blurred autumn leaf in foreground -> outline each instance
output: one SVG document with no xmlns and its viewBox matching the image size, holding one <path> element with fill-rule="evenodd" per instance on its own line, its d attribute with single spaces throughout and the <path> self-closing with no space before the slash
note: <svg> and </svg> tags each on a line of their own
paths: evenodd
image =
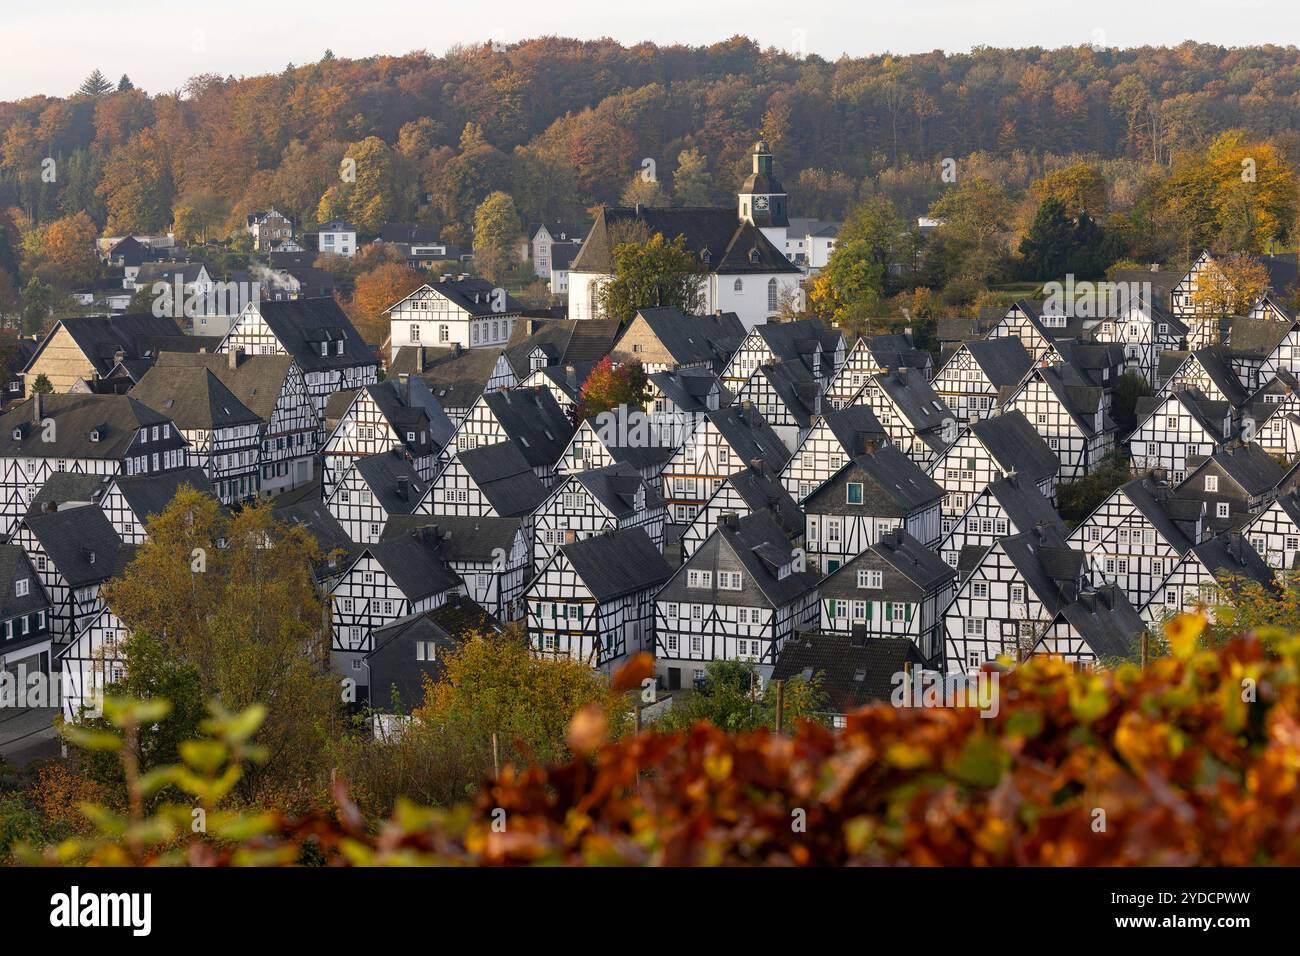
<svg viewBox="0 0 1300 956">
<path fill-rule="evenodd" d="M 193 863 L 296 862 L 347 864 L 796 865 L 1231 865 L 1300 863 L 1300 637 L 1266 630 L 1205 649 L 1203 617 L 1183 616 L 1167 628 L 1170 652 L 1143 669 L 1127 664 L 1106 671 L 1076 672 L 1061 661 L 1038 657 L 999 677 L 999 713 L 984 719 L 976 708 L 897 708 L 881 703 L 851 715 L 841 732 L 803 721 L 789 737 L 761 731 L 730 736 L 705 723 L 681 734 L 646 732 L 602 744 L 602 716 L 584 709 L 569 731 L 591 755 L 549 767 L 507 768 L 473 803 L 438 811 L 401 803 L 390 821 L 368 824 L 337 783 L 338 811 L 293 819 L 264 815 L 233 840 L 194 835 L 184 857 Z M 44 862 L 75 862 L 87 857 L 66 847 L 43 855 Z M 166 856 L 145 848 L 134 859 L 149 864 Z M 146 838 L 169 839 L 154 832 L 130 836 L 137 849 Z"/>
</svg>

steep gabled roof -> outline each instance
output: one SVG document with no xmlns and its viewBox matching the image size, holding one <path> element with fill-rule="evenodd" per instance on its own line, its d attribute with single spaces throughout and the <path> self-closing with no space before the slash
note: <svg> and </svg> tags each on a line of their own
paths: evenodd
<svg viewBox="0 0 1300 956">
<path fill-rule="evenodd" d="M 332 298 L 310 298 L 294 300 L 264 300 L 252 306 L 260 315 L 285 350 L 292 356 L 304 372 L 324 371 L 379 364 L 377 357 L 361 337 L 343 311 Z M 321 355 L 321 343 L 329 343 L 328 355 Z M 338 341 L 343 341 L 343 354 L 336 354 Z"/>
<path fill-rule="evenodd" d="M 51 607 L 50 602 L 39 578 L 36 574 L 22 548 L 14 543 L 0 543 L 0 620 L 6 620 Z M 20 579 L 27 581 L 27 592 L 24 596 L 17 593 L 17 583 Z"/>
<path fill-rule="evenodd" d="M 963 346 L 991 383 L 998 388 L 1019 384 L 1026 376 L 1033 364 L 1032 356 L 1025 348 L 1020 339 L 1005 336 L 991 339 L 984 339 L 967 342 Z"/>
<path fill-rule="evenodd" d="M 522 454 L 533 467 L 552 466 L 559 458 L 577 430 L 548 388 L 539 387 L 530 391 L 526 389 L 502 390 L 485 394 L 482 398 L 511 442 L 516 444 Z"/>
<path fill-rule="evenodd" d="M 1014 527 L 1024 531 L 1041 524 L 1046 527 L 1051 527 L 1063 537 L 1066 533 L 1066 528 L 1059 514 L 1048 499 L 1039 491 L 1034 481 L 1018 476 L 996 479 L 987 486 L 986 493 L 997 501 Z"/>
<path fill-rule="evenodd" d="M 597 601 L 602 603 L 640 591 L 657 588 L 671 576 L 672 571 L 645 531 L 639 528 L 611 531 L 562 545 L 559 549 Z"/>
<path fill-rule="evenodd" d="M 721 274 L 782 273 L 798 273 L 799 269 L 754 225 L 739 220 L 734 208 L 707 208 L 693 207 L 653 208 L 639 206 L 635 208 L 607 207 L 601 209 L 572 266 L 572 271 L 601 274 L 612 274 L 613 246 L 621 232 L 643 228 L 651 235 L 662 234 L 668 242 L 683 236 L 685 249 L 701 264 L 701 271 Z"/>
<path fill-rule="evenodd" d="M 407 598 L 413 602 L 448 590 L 461 583 L 460 577 L 447 566 L 437 551 L 436 543 L 417 532 L 406 536 L 395 536 L 365 547 L 358 556 L 357 560 L 369 553 L 380 565 Z"/>
<path fill-rule="evenodd" d="M 1211 456 L 1192 456 L 1188 458 L 1189 473 L 1183 483 L 1189 486 L 1195 476 L 1212 464 L 1217 464 L 1229 478 L 1238 484 L 1249 497 L 1261 496 L 1276 488 L 1285 475 L 1285 469 L 1259 445 L 1253 442 L 1242 442 L 1216 449 Z"/>
<path fill-rule="evenodd" d="M 269 422 L 293 365 L 293 357 L 286 355 L 255 355 L 239 354 L 232 369 L 229 355 L 163 351 L 158 354 L 157 367 L 176 366 L 191 366 L 208 369 L 246 407 L 252 411 L 264 422 Z"/>
<path fill-rule="evenodd" d="M 720 372 L 746 338 L 745 328 L 735 313 L 723 313 L 712 315 L 688 316 L 671 307 L 640 308 L 634 318 L 640 318 L 651 330 L 661 345 L 680 366 L 707 363 Z"/>
<path fill-rule="evenodd" d="M 381 539 L 414 533 L 423 528 L 430 528 L 436 540 L 439 553 L 447 562 L 469 562 L 486 563 L 493 562 L 500 553 L 509 554 L 522 525 L 519 517 L 500 517 L 411 514 L 390 516 L 384 527 Z"/>
<path fill-rule="evenodd" d="M 24 371 L 29 371 L 61 327 L 73 340 L 101 377 L 107 377 L 117 364 L 116 355 L 120 352 L 126 360 L 150 359 L 156 352 L 156 339 L 183 338 L 183 331 L 174 319 L 145 313 L 108 316 L 74 317 L 61 320 L 46 336 Z"/>
<path fill-rule="evenodd" d="M 780 471 L 789 460 L 791 453 L 769 424 L 755 408 L 736 403 L 731 406 L 706 412 L 705 416 L 743 461 L 763 460 L 773 471 Z"/>
<path fill-rule="evenodd" d="M 208 496 L 216 497 L 211 481 L 201 468 L 191 467 L 163 473 L 131 476 L 119 475 L 111 481 L 141 523 L 165 511 L 182 487 L 187 486 Z"/>
<path fill-rule="evenodd" d="M 885 534 L 865 551 L 822 580 L 820 588 L 822 597 L 868 597 L 872 600 L 915 600 L 955 578 L 958 573 L 918 540 L 900 529 Z M 882 582 L 883 587 L 865 593 L 856 586 L 856 571 L 866 565 L 882 563 L 891 571 Z M 906 594 L 900 592 L 901 584 Z"/>
<path fill-rule="evenodd" d="M 168 418 L 130 396 L 80 393 L 56 393 L 39 396 L 41 407 L 40 420 L 53 419 L 55 427 L 48 431 L 33 420 L 35 396 L 16 406 L 0 417 L 0 457 L 16 457 L 122 459 L 140 427 L 168 424 Z M 178 432 L 165 447 L 171 448 L 186 447 Z"/>
<path fill-rule="evenodd" d="M 155 365 L 131 390 L 131 397 L 166 416 L 184 431 L 207 431 L 244 425 L 256 425 L 262 421 L 259 415 L 244 405 L 211 370 L 203 367 L 171 365 Z"/>
<path fill-rule="evenodd" d="M 741 517 L 725 516 L 714 531 L 673 576 L 658 596 L 657 600 L 754 606 L 782 607 L 817 587 L 818 576 L 812 571 L 791 571 L 782 578 L 779 569 L 793 565 L 794 558 L 789 539 L 768 511 L 760 511 Z M 713 588 L 705 595 L 697 588 L 688 588 L 688 570 L 740 570 L 742 575 L 741 590 Z"/>
<path fill-rule="evenodd" d="M 977 421 L 970 426 L 974 435 L 986 449 L 1002 470 L 1017 472 L 1036 482 L 1056 475 L 1060 467 L 1060 459 L 1020 410 L 1013 411 Z"/>
<path fill-rule="evenodd" d="M 576 472 L 566 477 L 579 483 L 604 507 L 616 518 L 631 517 L 637 513 L 636 503 L 638 494 L 644 490 L 645 495 L 641 510 L 661 507 L 663 503 L 661 498 L 630 463 L 616 463 L 606 466 Z M 562 479 L 557 485 L 561 486 L 567 482 Z"/>
<path fill-rule="evenodd" d="M 56 512 L 26 516 L 22 520 L 40 544 L 46 555 L 71 588 L 80 588 L 102 582 L 124 570 L 135 552 L 135 548 L 124 544 L 102 511 L 96 508 L 74 508 Z"/>
<path fill-rule="evenodd" d="M 796 635 L 783 644 L 772 673 L 772 680 L 789 681 L 800 676 L 809 680 L 820 676 L 820 690 L 826 695 L 828 712 L 847 714 L 874 702 L 891 700 L 897 675 L 903 674 L 909 665 L 918 669 L 925 666 L 924 659 L 911 638 L 872 637 L 862 638 L 831 632 L 811 632 Z"/>
<path fill-rule="evenodd" d="M 865 404 L 858 404 L 835 410 L 828 411 L 823 417 L 823 421 L 838 441 L 847 456 L 851 457 L 869 452 L 888 441 L 888 434 L 870 406 Z"/>
<path fill-rule="evenodd" d="M 376 500 L 387 514 L 404 514 L 412 512 L 427 490 L 427 486 L 406 456 L 395 448 L 385 452 L 353 459 L 350 469 L 356 469 L 374 494 Z"/>
<path fill-rule="evenodd" d="M 766 510 L 775 518 L 787 536 L 792 538 L 803 534 L 805 524 L 803 512 L 775 473 L 763 461 L 752 463 L 745 468 L 728 476 L 726 481 L 752 511 Z"/>
<path fill-rule="evenodd" d="M 1062 607 L 1057 613 L 1057 619 L 1065 622 L 1099 659 L 1110 658 L 1132 659 L 1136 657 L 1138 636 L 1148 628 L 1122 590 L 1111 585 L 1084 592 L 1074 601 Z"/>
<path fill-rule="evenodd" d="M 496 512 L 503 517 L 516 517 L 532 513 L 547 496 L 547 491 L 527 460 L 514 442 L 504 442 L 458 452 L 457 458 Z"/>
<path fill-rule="evenodd" d="M 891 444 L 851 459 L 804 502 L 805 512 L 823 514 L 859 514 L 903 517 L 944 498 L 945 491 L 910 458 Z M 863 504 L 848 505 L 845 490 L 847 482 L 863 482 Z"/>
</svg>

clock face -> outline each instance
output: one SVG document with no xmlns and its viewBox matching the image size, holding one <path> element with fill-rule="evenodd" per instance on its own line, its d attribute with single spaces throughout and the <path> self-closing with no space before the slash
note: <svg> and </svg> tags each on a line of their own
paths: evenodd
<svg viewBox="0 0 1300 956">
<path fill-rule="evenodd" d="M 768 210 L 769 201 L 768 197 L 764 196 L 757 196 L 754 201 L 754 206 L 756 210 Z"/>
</svg>

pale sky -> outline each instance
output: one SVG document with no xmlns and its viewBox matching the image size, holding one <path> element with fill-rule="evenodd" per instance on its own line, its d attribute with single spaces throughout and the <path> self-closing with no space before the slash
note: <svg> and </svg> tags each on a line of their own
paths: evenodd
<svg viewBox="0 0 1300 956">
<path fill-rule="evenodd" d="M 195 74 L 255 75 L 317 60 L 327 47 L 340 57 L 357 58 L 423 49 L 439 55 L 455 44 L 499 39 L 509 42 L 544 35 L 702 45 L 742 33 L 767 46 L 793 50 L 799 46 L 830 59 L 884 52 L 965 51 L 973 47 L 1070 46 L 1092 43 L 1108 46 L 1173 45 L 1188 39 L 1228 46 L 1268 43 L 1290 45 L 1300 42 L 1300 4 L 1293 0 L 1096 0 L 1052 3 L 1023 0 L 829 0 L 809 3 L 769 0 L 566 0 L 557 3 L 493 0 L 459 3 L 400 0 L 312 0 L 306 3 L 265 0 L 214 0 L 204 3 L 151 0 L 53 0 L 0 0 L 0 101 L 37 94 L 66 95 L 96 66 L 114 82 L 124 73 L 149 93 L 174 90 Z"/>
</svg>

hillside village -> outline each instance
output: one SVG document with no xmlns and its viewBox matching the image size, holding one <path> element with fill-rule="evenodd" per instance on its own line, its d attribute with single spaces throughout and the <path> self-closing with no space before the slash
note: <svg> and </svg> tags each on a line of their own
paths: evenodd
<svg viewBox="0 0 1300 956">
<path fill-rule="evenodd" d="M 126 667 L 120 647 L 132 627 L 99 592 L 126 567 L 178 490 L 187 484 L 232 509 L 267 499 L 279 520 L 306 528 L 331 557 L 315 577 L 329 608 L 330 668 L 355 686 L 379 733 L 393 688 L 409 702 L 467 632 L 517 632 L 538 657 L 570 658 L 608 675 L 640 651 L 653 655 L 657 703 L 703 686 L 711 661 L 751 664 L 757 687 L 819 673 L 829 720 L 888 693 L 904 670 L 975 676 L 987 662 L 1053 655 L 1084 668 L 1139 656 L 1143 634 L 1174 612 L 1211 600 L 1225 578 L 1269 584 L 1300 556 L 1300 383 L 1296 254 L 1256 256 L 1269 281 L 1241 315 L 1208 311 L 1198 290 L 1225 281 L 1220 257 L 1203 252 L 1185 272 L 1133 270 L 1116 284 L 1136 292 L 1099 311 L 1048 297 L 937 324 L 931 352 L 914 328 L 864 337 L 787 309 L 833 251 L 838 224 L 797 218 L 763 141 L 733 208 L 604 207 L 593 223 L 536 225 L 518 251 L 568 307 L 532 308 L 473 272 L 473 257 L 397 224 L 380 232 L 414 262 L 457 261 L 384 309 L 390 333 L 380 348 L 367 344 L 311 265 L 307 249 L 352 257 L 360 248 L 355 227 L 335 220 L 306 236 L 274 209 L 247 218 L 254 249 L 269 253 L 271 285 L 238 308 L 174 317 L 127 308 L 154 281 L 202 293 L 211 276 L 159 236 L 104 237 L 97 247 L 104 263 L 121 269 L 121 287 L 84 291 L 99 314 L 63 318 L 27 346 L 9 377 L 0 429 L 0 593 L 5 594 L 3 664 L 8 672 L 60 676 L 63 713 L 72 720 Z M 603 317 L 599 290 L 613 278 L 612 238 L 626 222 L 675 238 L 699 264 L 700 314 L 663 306 L 637 308 L 628 322 Z M 645 374 L 645 404 L 582 417 L 593 373 L 636 366 Z M 1126 470 L 1084 514 L 1062 518 L 1062 490 L 1117 468 Z M 1122 428 L 1116 417 L 1135 378 L 1143 387 Z"/>
</svg>

